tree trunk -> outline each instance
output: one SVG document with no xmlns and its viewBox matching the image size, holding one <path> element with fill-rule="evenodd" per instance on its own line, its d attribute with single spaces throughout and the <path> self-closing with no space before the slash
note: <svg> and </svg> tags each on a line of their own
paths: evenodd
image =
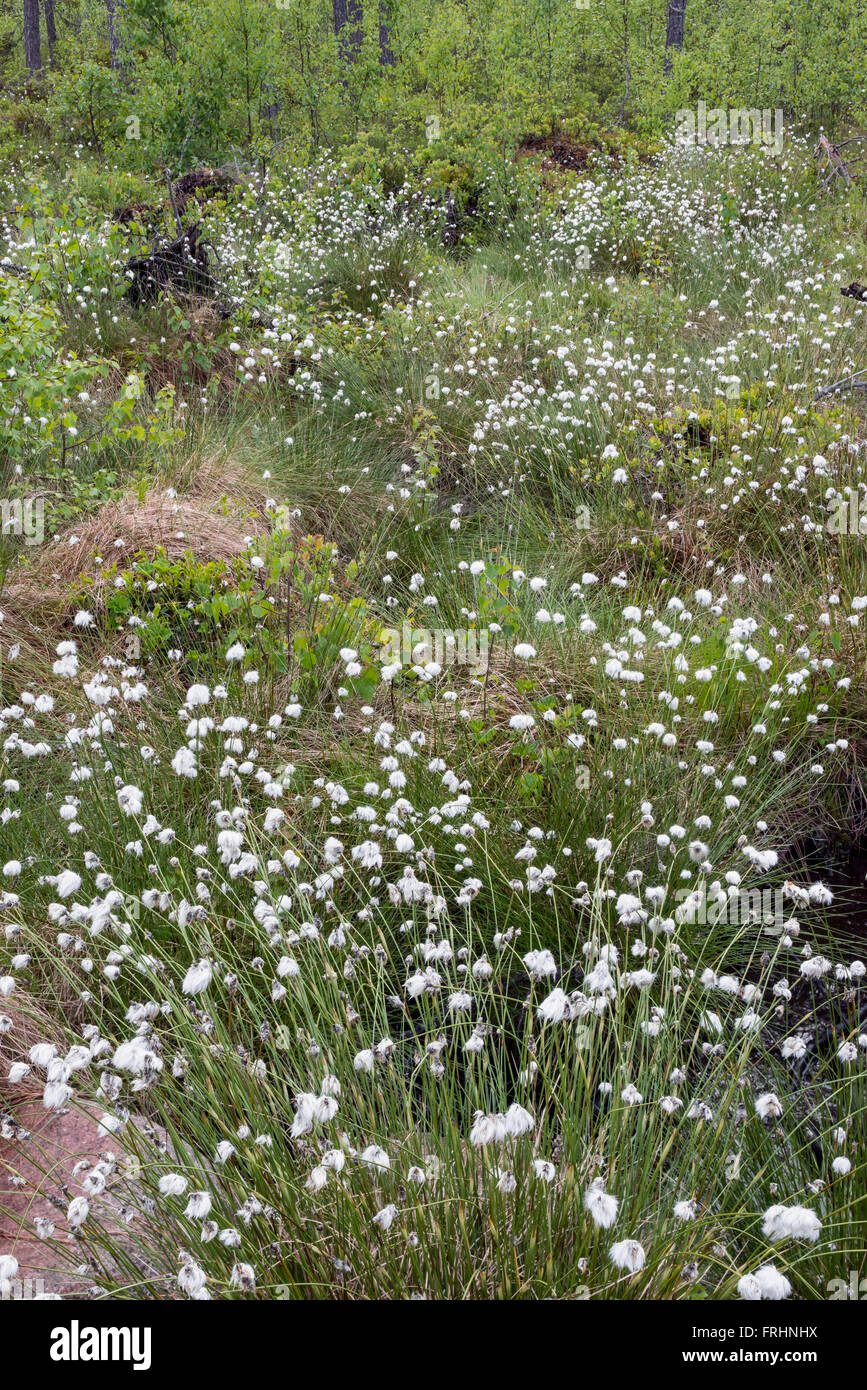
<svg viewBox="0 0 867 1390">
<path fill-rule="evenodd" d="M 363 17 L 362 0 L 332 0 L 334 33 L 337 39 L 341 59 L 348 64 L 353 63 L 360 52 L 363 36 Z"/>
<path fill-rule="evenodd" d="M 379 0 L 379 37 L 380 65 L 390 67 L 395 65 L 395 57 L 391 48 L 389 4 L 387 0 Z"/>
<path fill-rule="evenodd" d="M 110 57 L 111 68 L 118 69 L 121 65 L 120 55 L 121 39 L 121 32 L 120 13 L 123 9 L 122 0 L 106 0 Z"/>
<path fill-rule="evenodd" d="M 55 0 L 44 0 L 44 10 L 46 33 L 49 52 L 49 60 L 53 66 L 57 38 L 55 20 Z"/>
<path fill-rule="evenodd" d="M 39 0 L 24 0 L 23 7 L 23 25 L 25 62 L 29 76 L 41 73 L 42 63 L 40 37 L 40 11 Z"/>
<path fill-rule="evenodd" d="M 624 3 L 623 10 L 623 37 L 622 41 L 623 61 L 624 93 L 619 107 L 618 122 L 623 122 L 627 105 L 629 101 L 631 92 L 631 68 L 629 58 L 629 20 L 628 3 Z"/>
<path fill-rule="evenodd" d="M 664 67 L 664 72 L 667 76 L 671 72 L 672 66 L 671 49 L 682 50 L 684 39 L 686 4 L 688 0 L 669 0 L 668 7 Z"/>
</svg>

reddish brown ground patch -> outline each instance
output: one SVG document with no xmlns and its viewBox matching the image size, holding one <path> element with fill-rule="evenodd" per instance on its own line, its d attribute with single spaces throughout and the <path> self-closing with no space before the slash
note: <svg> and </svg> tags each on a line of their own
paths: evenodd
<svg viewBox="0 0 867 1390">
<path fill-rule="evenodd" d="M 15 1122 L 33 1136 L 28 1140 L 0 1141 L 0 1254 L 15 1256 L 19 1266 L 17 1280 L 13 1284 L 13 1298 L 55 1294 L 63 1298 L 83 1298 L 96 1281 L 94 1275 L 75 1273 L 83 1262 L 73 1242 L 68 1244 L 69 1260 L 36 1235 L 35 1220 L 41 1217 L 56 1223 L 53 1245 L 65 1246 L 68 1229 L 65 1214 L 71 1198 L 84 1195 L 79 1180 L 84 1174 L 73 1176 L 75 1165 L 86 1158 L 92 1168 L 102 1152 L 118 1146 L 99 1136 L 96 1119 L 79 1113 L 47 1113 L 39 1103 L 29 1102 L 15 1109 Z"/>
<path fill-rule="evenodd" d="M 523 137 L 516 152 L 518 156 L 543 155 L 542 167 L 550 169 L 556 167 L 573 170 L 582 170 L 587 167 L 593 153 L 593 146 L 576 141 L 566 134 L 559 133 L 554 135 L 531 134 Z"/>
</svg>

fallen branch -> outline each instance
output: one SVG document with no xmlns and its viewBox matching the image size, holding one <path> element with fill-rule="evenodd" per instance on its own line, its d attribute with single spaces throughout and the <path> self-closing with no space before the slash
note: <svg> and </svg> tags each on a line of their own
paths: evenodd
<svg viewBox="0 0 867 1390">
<path fill-rule="evenodd" d="M 867 380 L 860 381 L 855 379 L 867 374 L 867 367 L 857 370 L 839 381 L 821 389 L 816 394 L 813 399 L 817 400 L 845 390 L 867 390 Z"/>
<path fill-rule="evenodd" d="M 820 162 L 825 161 L 826 166 L 822 178 L 822 187 L 826 189 L 839 177 L 848 188 L 853 185 L 852 168 L 864 156 L 860 155 L 844 159 L 840 151 L 846 146 L 865 137 L 855 136 L 835 145 L 824 134 L 819 137 L 816 154 Z"/>
</svg>

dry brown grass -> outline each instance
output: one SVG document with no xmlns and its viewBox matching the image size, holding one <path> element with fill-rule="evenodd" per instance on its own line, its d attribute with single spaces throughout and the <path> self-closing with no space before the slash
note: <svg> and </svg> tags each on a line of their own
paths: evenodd
<svg viewBox="0 0 867 1390">
<path fill-rule="evenodd" d="M 232 454 L 228 448 L 221 448 L 203 456 L 194 453 L 178 468 L 175 483 L 177 490 L 184 498 L 198 501 L 222 513 L 228 508 L 229 514 L 249 517 L 249 530 L 254 520 L 261 523 L 265 513 L 265 504 L 269 494 L 265 482 L 251 467 Z"/>
<path fill-rule="evenodd" d="M 234 510 L 222 516 L 215 511 L 213 500 L 205 497 L 173 498 L 166 493 L 151 492 L 140 500 L 130 495 L 108 504 L 75 528 L 74 533 L 46 547 L 25 572 L 27 583 L 44 578 L 54 585 L 69 586 L 83 573 L 91 574 L 99 585 L 99 569 L 109 567 L 115 562 L 122 568 L 137 555 L 153 556 L 161 550 L 171 559 L 179 559 L 189 551 L 198 558 L 209 560 L 228 560 L 245 550 L 245 537 L 252 529 L 249 517 Z M 104 565 L 94 568 L 94 557 L 101 557 Z"/>
<path fill-rule="evenodd" d="M 81 603 L 75 592 L 82 575 L 90 580 L 86 607 L 97 613 L 107 586 L 137 555 L 152 558 L 160 550 L 173 560 L 190 553 L 202 561 L 229 560 L 244 552 L 246 538 L 265 529 L 264 489 L 252 487 L 243 469 L 219 458 L 192 461 L 188 467 L 189 483 L 180 497 L 156 489 L 141 497 L 131 493 L 98 509 L 55 541 L 28 552 L 19 567 L 9 575 L 0 602 L 3 615 L 2 644 L 4 658 L 18 644 L 20 668 L 46 664 L 59 640 L 75 634 L 70 622 Z M 233 500 L 244 495 L 245 502 Z"/>
</svg>

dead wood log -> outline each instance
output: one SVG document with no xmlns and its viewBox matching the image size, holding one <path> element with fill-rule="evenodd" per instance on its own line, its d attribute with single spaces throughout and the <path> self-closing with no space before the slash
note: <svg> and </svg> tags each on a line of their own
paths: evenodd
<svg viewBox="0 0 867 1390">
<path fill-rule="evenodd" d="M 165 170 L 169 199 L 173 214 L 177 218 L 185 215 L 189 201 L 198 197 L 208 198 L 227 193 L 243 182 L 241 176 L 225 169 L 200 168 L 183 175 L 173 183 Z M 160 206 L 152 206 L 146 203 L 138 202 L 116 208 L 112 213 L 112 220 L 126 225 L 131 221 L 140 221 L 156 220 L 161 214 Z"/>
<path fill-rule="evenodd" d="M 239 184 L 242 180 L 229 171 L 221 169 L 202 168 L 183 175 L 173 184 L 173 193 L 179 210 L 183 213 L 190 198 L 195 194 L 202 194 L 211 197 L 227 192 Z"/>
<path fill-rule="evenodd" d="M 130 282 L 125 296 L 134 307 L 153 303 L 162 293 L 173 292 L 214 300 L 217 296 L 219 287 L 211 271 L 207 245 L 200 232 L 200 226 L 196 222 L 171 243 L 144 256 L 130 258 L 125 267 L 125 273 Z M 227 317 L 229 311 L 217 304 L 221 316 Z"/>
<path fill-rule="evenodd" d="M 117 207 L 112 211 L 111 216 L 112 221 L 124 226 L 128 226 L 134 222 L 144 226 L 150 226 L 155 227 L 161 216 L 161 210 L 146 202 L 135 202 Z"/>
</svg>

